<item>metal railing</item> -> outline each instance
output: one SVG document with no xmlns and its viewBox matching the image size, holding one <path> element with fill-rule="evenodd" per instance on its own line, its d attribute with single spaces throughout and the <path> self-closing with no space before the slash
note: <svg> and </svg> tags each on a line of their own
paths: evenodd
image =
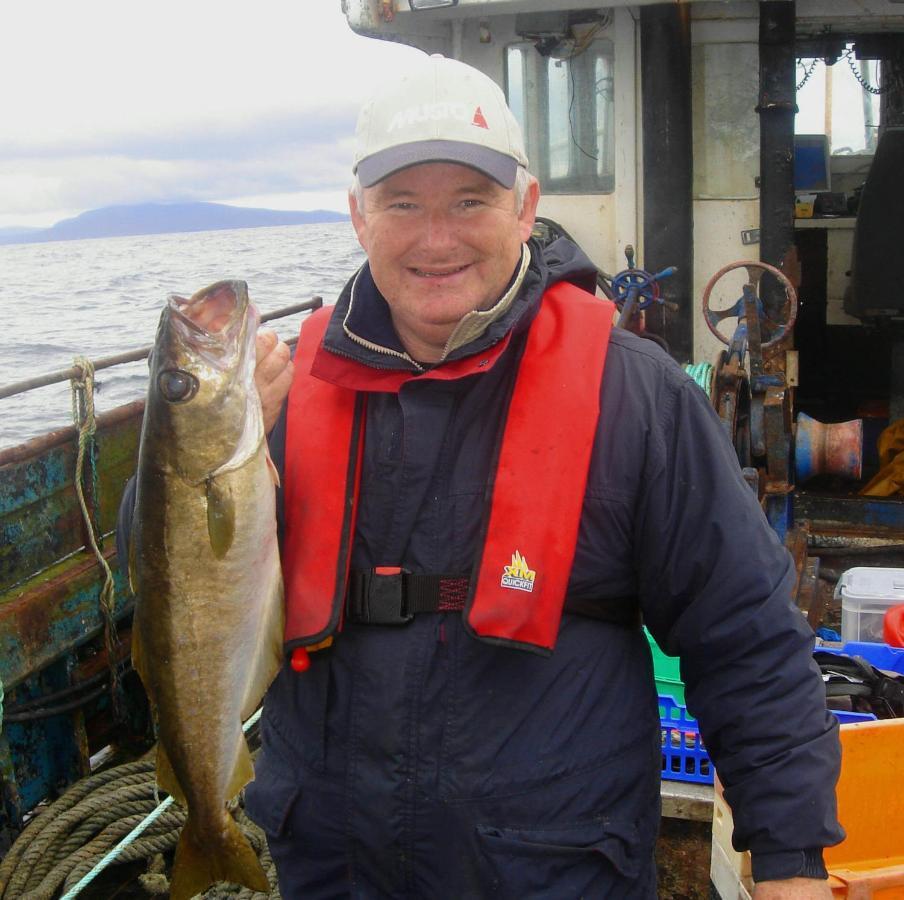
<svg viewBox="0 0 904 900">
<path fill-rule="evenodd" d="M 68 368 L 39 375 L 0 387 L 0 400 L 37 388 L 82 377 L 83 373 L 81 366 L 73 366 Z M 93 365 L 95 371 L 147 358 L 154 345 L 149 345 L 141 348 L 94 360 Z M 261 324 L 300 312 L 316 310 L 324 304 L 321 296 L 314 296 L 310 300 L 261 315 Z M 285 343 L 294 344 L 296 339 L 292 338 Z"/>
</svg>

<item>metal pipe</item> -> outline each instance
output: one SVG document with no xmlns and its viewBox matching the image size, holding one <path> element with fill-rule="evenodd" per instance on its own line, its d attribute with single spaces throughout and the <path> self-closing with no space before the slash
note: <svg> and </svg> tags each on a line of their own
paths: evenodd
<svg viewBox="0 0 904 900">
<path fill-rule="evenodd" d="M 63 370 L 47 373 L 0 387 L 0 399 L 2 399 L 40 387 L 69 380 L 82 375 L 82 368 L 78 365 Z M 95 371 L 130 362 L 138 361 L 147 357 L 152 349 L 153 345 L 94 360 L 93 365 Z M 315 296 L 310 300 L 261 315 L 261 323 L 267 322 L 301 312 L 320 308 L 324 304 L 321 296 Z"/>
<path fill-rule="evenodd" d="M 647 311 L 646 326 L 648 330 L 665 338 L 673 357 L 682 362 L 690 362 L 693 352 L 693 316 L 696 305 L 693 296 L 693 222 L 692 109 L 690 15 L 686 4 L 643 6 L 640 12 L 643 146 L 644 250 L 643 267 L 649 271 L 658 271 L 668 266 L 677 266 L 677 273 L 662 284 L 662 295 L 669 304 L 677 304 L 678 312 L 666 312 L 667 306 L 657 306 Z"/>
<path fill-rule="evenodd" d="M 762 261 L 781 268 L 794 245 L 794 190 L 793 175 L 794 119 L 796 111 L 795 64 L 795 35 L 796 7 L 795 0 L 765 0 L 759 4 L 759 61 L 760 93 L 757 111 L 760 117 L 760 221 L 761 233 L 760 256 Z M 770 320 L 780 321 L 785 299 L 784 290 L 771 278 L 762 283 L 760 295 Z"/>
<path fill-rule="evenodd" d="M 464 24 L 461 19 L 454 19 L 451 23 L 451 34 L 452 58 L 456 60 L 463 60 L 463 32 Z"/>
</svg>

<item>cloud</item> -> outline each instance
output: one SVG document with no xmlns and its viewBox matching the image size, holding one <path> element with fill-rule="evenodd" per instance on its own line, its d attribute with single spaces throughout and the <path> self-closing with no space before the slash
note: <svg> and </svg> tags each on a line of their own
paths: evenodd
<svg viewBox="0 0 904 900">
<path fill-rule="evenodd" d="M 0 165 L 0 193 L 6 215 L 28 214 L 35 208 L 76 210 L 122 203 L 175 200 L 220 200 L 227 197 L 256 196 L 314 191 L 344 192 L 350 180 L 351 143 L 348 138 L 321 143 L 313 140 L 271 145 L 252 151 L 246 145 L 239 154 L 227 143 L 197 143 L 193 153 L 132 156 L 121 154 L 89 154 L 9 161 Z"/>
<path fill-rule="evenodd" d="M 297 108 L 252 115 L 189 115 L 179 119 L 162 122 L 150 128 L 137 128 L 127 123 L 118 127 L 71 134 L 46 133 L 32 136 L 10 133 L 0 136 L 0 166 L 6 162 L 65 157 L 69 158 L 107 156 L 143 157 L 165 160 L 217 158 L 224 156 L 246 158 L 265 153 L 275 144 L 292 145 L 324 145 L 348 140 L 354 131 L 357 105 L 348 100 L 329 108 Z"/>
<path fill-rule="evenodd" d="M 63 215 L 114 203 L 303 194 L 344 193 L 349 182 L 355 117 L 362 98 L 392 74 L 394 64 L 416 51 L 399 45 L 362 38 L 349 30 L 337 0 L 263 0 L 255 5 L 242 0 L 162 0 L 144 8 L 114 0 L 86 0 L 78 5 L 64 0 L 31 0 L 27 3 L 0 4 L 0 31 L 6 38 L 0 60 L 0 83 L 16 86 L 0 94 L 0 225 L 51 224 Z"/>
</svg>

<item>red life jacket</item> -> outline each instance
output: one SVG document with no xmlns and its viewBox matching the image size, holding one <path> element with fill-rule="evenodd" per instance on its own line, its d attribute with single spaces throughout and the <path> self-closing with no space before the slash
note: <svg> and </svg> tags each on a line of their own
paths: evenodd
<svg viewBox="0 0 904 900">
<path fill-rule="evenodd" d="M 465 609 L 466 625 L 477 637 L 549 653 L 555 644 L 576 543 L 591 453 L 598 422 L 600 389 L 614 307 L 564 281 L 548 289 L 530 329 L 506 419 L 484 543 L 472 577 Z M 296 374 L 288 397 L 284 492 L 286 527 L 282 549 L 287 608 L 285 640 L 290 647 L 318 644 L 340 628 L 349 575 L 361 465 L 367 391 L 396 392 L 410 379 L 451 379 L 492 368 L 507 347 L 508 337 L 486 352 L 444 364 L 422 374 L 374 369 L 323 350 L 320 346 L 333 310 L 324 308 L 311 316 L 302 329 L 296 354 Z"/>
</svg>

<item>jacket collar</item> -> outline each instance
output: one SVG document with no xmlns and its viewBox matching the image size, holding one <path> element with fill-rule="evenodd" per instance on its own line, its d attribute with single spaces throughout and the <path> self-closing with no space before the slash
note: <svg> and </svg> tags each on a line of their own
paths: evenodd
<svg viewBox="0 0 904 900">
<path fill-rule="evenodd" d="M 420 373 L 432 368 L 419 363 L 407 354 L 393 327 L 389 307 L 373 281 L 369 265 L 365 263 L 347 284 L 336 304 L 323 344 L 325 350 L 376 368 Z M 521 322 L 526 326 L 533 317 L 547 278 L 547 271 L 538 247 L 525 245 L 521 261 L 503 295 L 490 311 L 466 315 L 453 335 L 441 364 L 484 351 L 501 340 Z"/>
</svg>

